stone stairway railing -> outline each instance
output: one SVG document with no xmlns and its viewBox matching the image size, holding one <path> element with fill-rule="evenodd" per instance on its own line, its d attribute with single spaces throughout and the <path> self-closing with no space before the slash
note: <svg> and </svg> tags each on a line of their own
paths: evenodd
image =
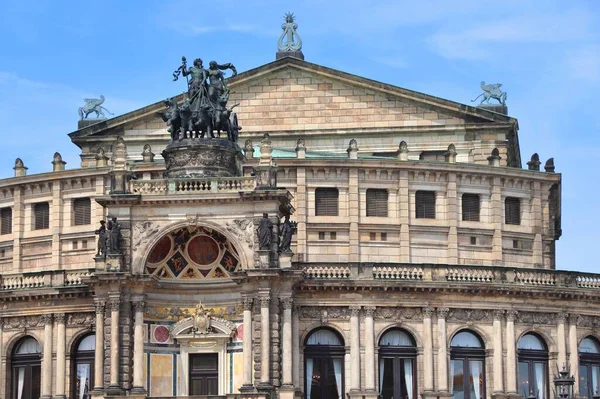
<svg viewBox="0 0 600 399">
<path fill-rule="evenodd" d="M 197 179 L 193 178 L 185 179 L 164 179 L 142 180 L 131 180 L 131 189 L 133 193 L 145 195 L 185 194 L 194 193 L 231 193 L 245 191 L 253 191 L 256 183 L 254 177 L 251 176 L 247 177 L 216 178 L 202 179 Z"/>
<path fill-rule="evenodd" d="M 6 291 L 23 290 L 58 287 L 73 287 L 83 285 L 82 278 L 93 275 L 94 269 L 78 269 L 76 270 L 45 271 L 28 273 L 4 274 L 0 275 L 0 291 Z"/>
</svg>

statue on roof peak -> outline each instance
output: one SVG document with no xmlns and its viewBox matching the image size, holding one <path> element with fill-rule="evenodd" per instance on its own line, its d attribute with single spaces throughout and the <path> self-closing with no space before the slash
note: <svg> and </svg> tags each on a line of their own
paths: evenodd
<svg viewBox="0 0 600 399">
<path fill-rule="evenodd" d="M 483 91 L 484 92 L 471 101 L 474 102 L 480 97 L 484 96 L 483 97 L 479 105 L 484 103 L 489 104 L 489 99 L 494 99 L 498 101 L 501 105 L 505 105 L 507 94 L 501 90 L 502 84 L 498 83 L 494 84 L 486 84 L 485 81 L 481 81 L 480 86 Z"/>
<path fill-rule="evenodd" d="M 293 13 L 289 12 L 284 15 L 285 22 L 281 25 L 283 32 L 279 38 L 278 45 L 278 51 L 283 52 L 289 52 L 300 51 L 302 48 L 302 41 L 296 30 L 298 26 L 295 22 L 295 17 Z"/>
<path fill-rule="evenodd" d="M 106 98 L 102 95 L 100 95 L 100 98 L 88 98 L 84 99 L 85 103 L 86 103 L 83 107 L 79 107 L 78 112 L 82 121 L 84 119 L 87 119 L 91 113 L 95 113 L 98 119 L 102 118 L 106 118 L 103 111 L 105 111 L 111 115 L 115 115 L 102 106 Z"/>
</svg>

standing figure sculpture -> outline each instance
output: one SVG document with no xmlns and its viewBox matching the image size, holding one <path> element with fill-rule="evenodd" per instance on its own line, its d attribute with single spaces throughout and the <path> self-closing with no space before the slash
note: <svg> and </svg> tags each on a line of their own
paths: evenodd
<svg viewBox="0 0 600 399">
<path fill-rule="evenodd" d="M 208 96 L 211 103 L 216 105 L 216 108 L 223 108 L 223 103 L 227 103 L 229 96 L 229 90 L 225 81 L 224 75 L 222 71 L 228 69 L 232 71 L 232 76 L 237 76 L 237 69 L 230 63 L 220 65 L 215 61 L 210 61 L 208 71 Z"/>
<path fill-rule="evenodd" d="M 296 233 L 296 222 L 289 221 L 289 215 L 286 215 L 284 222 L 281 228 L 281 237 L 279 249 L 279 252 L 287 253 L 292 252 L 290 247 L 291 247 L 292 236 Z"/>
<path fill-rule="evenodd" d="M 118 255 L 122 254 L 121 243 L 121 226 L 118 222 L 116 217 L 113 217 L 107 224 L 108 235 L 107 246 L 107 253 L 110 255 Z"/>
<path fill-rule="evenodd" d="M 96 256 L 105 256 L 107 251 L 106 252 L 107 238 L 107 233 L 104 220 L 101 220 L 100 223 L 101 225 L 99 229 L 95 230 L 95 234 L 98 235 L 98 242 L 97 247 L 98 245 Z"/>
<path fill-rule="evenodd" d="M 184 77 L 191 76 L 191 80 L 188 81 L 188 92 L 189 100 L 192 102 L 197 95 L 201 100 L 205 99 L 205 91 L 206 89 L 205 84 L 207 77 L 207 70 L 203 68 L 203 63 L 202 59 L 198 58 L 194 60 L 192 68 L 186 70 L 186 62 L 185 57 L 182 57 L 183 63 L 181 72 Z"/>
<path fill-rule="evenodd" d="M 272 237 L 273 223 L 269 219 L 267 213 L 263 213 L 263 217 L 259 223 L 258 230 L 259 250 L 269 250 L 272 242 Z"/>
<path fill-rule="evenodd" d="M 287 12 L 284 17 L 286 22 L 280 27 L 283 29 L 283 32 L 279 39 L 278 44 L 278 50 L 283 52 L 296 51 L 300 51 L 302 48 L 302 42 L 300 37 L 296 31 L 298 25 L 294 21 L 294 17 L 293 13 Z M 294 43 L 294 38 L 296 40 Z"/>
<path fill-rule="evenodd" d="M 78 112 L 80 116 L 81 120 L 86 119 L 92 113 L 96 113 L 96 118 L 106 118 L 103 112 L 104 110 L 111 115 L 115 115 L 102 106 L 106 98 L 101 94 L 99 99 L 93 98 L 87 98 L 83 100 L 87 103 L 83 107 L 79 107 Z"/>
<path fill-rule="evenodd" d="M 507 94 L 501 90 L 502 84 L 498 83 L 494 84 L 485 84 L 485 81 L 481 81 L 480 86 L 483 92 L 470 102 L 475 102 L 478 98 L 483 96 L 482 100 L 480 101 L 480 105 L 484 103 L 489 104 L 489 100 L 493 99 L 497 100 L 500 104 L 505 105 Z"/>
</svg>

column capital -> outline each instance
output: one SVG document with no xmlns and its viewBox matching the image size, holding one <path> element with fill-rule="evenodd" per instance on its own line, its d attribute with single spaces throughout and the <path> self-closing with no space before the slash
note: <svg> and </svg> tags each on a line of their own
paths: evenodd
<svg viewBox="0 0 600 399">
<path fill-rule="evenodd" d="M 494 310 L 493 311 L 493 319 L 496 320 L 502 320 L 503 317 L 505 313 L 505 311 L 500 309 L 496 309 Z"/>
<path fill-rule="evenodd" d="M 512 322 L 514 322 L 515 319 L 518 314 L 518 311 L 511 309 L 506 311 L 506 317 L 507 321 Z"/>
<path fill-rule="evenodd" d="M 259 299 L 261 309 L 262 308 L 268 308 L 270 303 L 270 297 L 260 297 Z"/>
<path fill-rule="evenodd" d="M 557 323 L 564 323 L 567 319 L 569 316 L 569 314 L 565 312 L 558 312 L 556 315 L 556 319 Z"/>
<path fill-rule="evenodd" d="M 253 298 L 249 297 L 243 297 L 242 300 L 243 310 L 246 311 L 252 311 L 253 303 L 254 302 Z"/>
<path fill-rule="evenodd" d="M 294 301 L 293 302 L 293 298 L 289 297 L 284 297 L 286 298 L 280 298 L 280 301 L 284 310 L 287 309 L 292 309 Z"/>
<path fill-rule="evenodd" d="M 111 311 L 117 311 L 120 309 L 120 305 L 121 301 L 120 298 L 110 298 L 109 300 L 109 304 Z"/>
<path fill-rule="evenodd" d="M 53 321 L 53 315 L 51 314 L 44 314 L 40 316 L 40 318 L 44 325 L 51 325 Z"/>
<path fill-rule="evenodd" d="M 426 307 L 422 308 L 423 317 L 427 318 L 431 318 L 435 310 L 433 307 Z"/>
<path fill-rule="evenodd" d="M 104 299 L 96 299 L 95 302 L 95 310 L 98 315 L 98 313 L 100 314 L 104 313 L 106 304 L 106 300 Z"/>
<path fill-rule="evenodd" d="M 359 306 L 349 306 L 350 314 L 352 316 L 359 316 L 361 307 Z"/>
<path fill-rule="evenodd" d="M 446 319 L 447 316 L 449 312 L 449 308 L 437 308 L 437 314 L 438 318 Z"/>
<path fill-rule="evenodd" d="M 133 306 L 135 312 L 144 312 L 146 303 L 144 302 L 146 301 L 139 300 L 137 301 L 132 302 L 132 306 Z"/>
<path fill-rule="evenodd" d="M 376 308 L 375 306 L 365 306 L 364 309 L 365 317 L 373 318 Z"/>
<path fill-rule="evenodd" d="M 573 325 L 577 325 L 579 324 L 581 320 L 581 316 L 576 314 L 569 314 L 569 323 Z"/>
<path fill-rule="evenodd" d="M 58 313 L 53 315 L 58 324 L 64 324 L 66 319 L 65 313 Z"/>
</svg>

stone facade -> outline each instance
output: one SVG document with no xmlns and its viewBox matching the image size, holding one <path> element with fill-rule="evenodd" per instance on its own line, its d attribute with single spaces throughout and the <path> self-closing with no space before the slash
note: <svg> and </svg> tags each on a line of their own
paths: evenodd
<svg viewBox="0 0 600 399">
<path fill-rule="evenodd" d="M 193 381 L 214 378 L 211 387 L 220 396 L 289 398 L 308 393 L 307 374 L 315 367 L 310 346 L 314 331 L 326 330 L 342 342 L 322 350 L 341 358 L 332 362 L 338 394 L 373 399 L 385 389 L 381 362 L 389 352 L 381 341 L 388 331 L 401 331 L 412 338 L 414 392 L 422 397 L 449 397 L 455 388 L 453 339 L 461 332 L 469 331 L 481 339 L 482 376 L 478 385 L 486 397 L 511 398 L 522 395 L 518 371 L 519 339 L 531 332 L 544 343 L 546 391 L 557 366 L 566 365 L 579 378 L 580 344 L 584 338 L 600 338 L 600 275 L 555 270 L 554 242 L 560 237 L 560 173 L 521 168 L 516 120 L 500 113 L 459 104 L 336 71 L 293 58 L 284 58 L 239 75 L 229 82 L 245 142 L 241 167 L 236 176 L 209 175 L 165 177 L 165 162 L 158 154 L 168 143 L 168 132 L 155 115 L 160 103 L 69 134 L 81 150 L 81 168 L 33 175 L 0 180 L 0 210 L 10 210 L 10 230 L 3 225 L 0 237 L 0 398 L 18 398 L 20 363 L 40 367 L 40 396 L 78 398 L 82 392 L 80 364 L 91 366 L 84 380 L 93 396 L 133 396 L 166 397 L 198 394 Z M 121 225 L 121 252 L 104 254 L 97 251 L 99 221 L 113 218 Z M 292 254 L 278 253 L 278 232 L 284 217 L 291 214 L 298 227 L 291 246 Z M 337 189 L 336 215 L 322 215 L 316 210 L 320 189 Z M 264 212 L 274 226 L 270 247 L 259 250 L 257 228 Z M 385 191 L 385 214 L 368 215 L 369 190 Z M 434 192 L 433 217 L 419 217 L 419 192 Z M 465 220 L 464 194 L 478 196 L 477 220 Z M 36 340 L 42 348 L 28 357 L 18 351 L 27 336 Z M 197 359 L 214 362 L 214 374 L 194 373 Z M 518 205 L 518 223 L 509 220 L 515 201 Z M 81 349 L 85 338 L 93 335 L 96 345 Z M 39 210 L 42 203 L 48 203 L 47 217 Z M 89 197 L 89 208 L 78 208 Z"/>
</svg>

